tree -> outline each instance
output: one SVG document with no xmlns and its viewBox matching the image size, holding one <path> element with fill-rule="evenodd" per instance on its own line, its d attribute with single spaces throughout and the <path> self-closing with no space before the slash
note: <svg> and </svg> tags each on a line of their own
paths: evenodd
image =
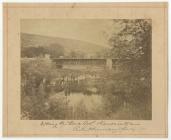
<svg viewBox="0 0 171 140">
<path fill-rule="evenodd" d="M 51 57 L 54 58 L 59 58 L 60 56 L 64 56 L 64 47 L 58 44 L 50 44 L 47 48 L 47 53 L 50 54 Z"/>
<path fill-rule="evenodd" d="M 151 66 L 151 46 L 152 34 L 151 36 L 152 29 L 151 24 L 151 20 L 138 19 L 134 20 L 129 20 L 126 19 L 122 20 L 114 20 L 114 22 L 118 22 L 121 26 L 121 29 L 119 33 L 115 34 L 111 37 L 109 41 L 111 46 L 112 46 L 111 51 L 111 57 L 116 57 L 122 59 L 131 59 L 132 63 L 134 60 L 134 62 L 136 69 L 140 66 L 142 68 L 146 68 Z"/>
<path fill-rule="evenodd" d="M 134 20 L 123 19 L 121 20 L 114 20 L 115 23 L 120 24 L 120 31 L 117 33 L 113 33 L 112 37 L 108 40 L 111 46 L 109 57 L 114 58 L 118 58 L 118 62 L 121 66 L 120 67 L 120 74 L 114 74 L 111 77 L 115 84 L 109 85 L 114 87 L 115 89 L 111 91 L 115 96 L 120 96 L 121 98 L 119 99 L 123 102 L 126 102 L 133 107 L 132 111 L 133 111 L 135 116 L 136 116 L 136 114 L 138 119 L 142 118 L 149 119 L 151 118 L 151 102 L 152 104 L 151 97 L 151 49 L 152 33 L 151 20 L 138 19 Z M 111 105 L 112 103 L 114 101 L 111 101 Z M 133 110 L 136 110 L 135 113 Z M 137 111 L 140 110 L 141 112 Z M 122 94 L 122 96 L 119 95 Z"/>
</svg>

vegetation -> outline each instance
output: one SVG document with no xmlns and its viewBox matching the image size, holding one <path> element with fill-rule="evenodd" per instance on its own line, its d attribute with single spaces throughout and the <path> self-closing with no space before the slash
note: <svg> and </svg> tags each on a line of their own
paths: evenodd
<svg viewBox="0 0 171 140">
<path fill-rule="evenodd" d="M 123 119 L 130 120 L 135 119 L 140 120 L 144 119 L 148 120 L 152 118 L 151 72 L 151 35 L 152 29 L 151 24 L 151 20 L 143 20 L 139 19 L 135 20 L 129 20 L 124 19 L 120 20 L 114 20 L 114 23 L 120 25 L 120 30 L 112 35 L 109 41 L 111 48 L 98 52 L 94 54 L 100 58 L 117 58 L 117 62 L 114 62 L 114 66 L 117 66 L 117 69 L 100 71 L 100 72 L 64 69 L 57 69 L 54 63 L 50 60 L 43 59 L 37 57 L 47 53 L 51 55 L 51 57 L 56 57 L 65 56 L 64 50 L 58 44 L 53 44 L 48 47 L 34 47 L 26 48 L 22 47 L 21 53 L 23 57 L 31 57 L 31 60 L 26 58 L 21 60 L 21 118 L 24 119 L 95 119 Z M 84 58 L 84 54 L 72 51 L 65 57 L 74 58 L 79 56 Z M 75 94 L 77 95 L 77 99 L 80 98 L 78 102 L 72 98 L 76 99 Z M 83 78 L 86 74 L 91 78 Z"/>
<path fill-rule="evenodd" d="M 111 98 L 110 94 L 117 95 L 120 101 L 118 102 L 121 103 L 122 102 L 129 110 L 134 116 L 130 116 L 130 118 L 143 119 L 151 119 L 152 116 L 151 111 L 152 113 L 151 84 L 151 37 L 152 39 L 151 32 L 151 20 L 143 20 L 139 19 L 135 20 L 128 20 L 113 20 L 121 26 L 121 30 L 117 34 L 113 34 L 109 41 L 112 47 L 108 54 L 108 57 L 119 58 L 118 64 L 120 65 L 120 73 L 109 75 L 111 76 L 107 78 L 113 83 L 108 82 L 111 92 L 108 92 L 110 96 L 107 96 L 107 100 Z M 126 114 L 126 118 L 129 118 L 127 113 L 124 115 L 118 115 L 121 120 Z M 113 100 L 111 100 L 111 108 L 108 108 L 110 112 L 113 107 Z"/>
<path fill-rule="evenodd" d="M 47 55 L 48 53 L 51 57 L 52 58 L 59 58 L 60 56 L 64 56 L 64 48 L 61 46 L 57 44 L 52 44 L 48 46 L 42 46 L 34 47 L 36 46 L 27 47 L 23 47 L 22 45 L 21 50 L 21 57 L 33 58 L 34 57 L 44 57 L 46 53 Z"/>
</svg>

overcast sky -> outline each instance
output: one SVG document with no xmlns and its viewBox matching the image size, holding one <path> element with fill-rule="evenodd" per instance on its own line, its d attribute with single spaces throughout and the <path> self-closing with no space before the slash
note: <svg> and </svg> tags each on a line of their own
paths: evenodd
<svg viewBox="0 0 171 140">
<path fill-rule="evenodd" d="M 113 32 L 117 32 L 118 30 L 118 25 L 113 22 L 112 20 L 104 19 L 44 19 L 46 20 L 40 19 L 24 19 L 22 20 L 21 21 L 21 32 L 25 33 L 29 33 L 43 35 L 57 37 L 67 38 L 80 40 L 102 45 L 107 46 L 108 46 L 108 40 L 110 36 L 111 36 Z"/>
</svg>

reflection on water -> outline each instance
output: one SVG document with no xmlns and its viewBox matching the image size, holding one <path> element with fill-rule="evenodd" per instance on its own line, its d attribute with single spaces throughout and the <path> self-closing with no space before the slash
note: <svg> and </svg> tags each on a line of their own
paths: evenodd
<svg viewBox="0 0 171 140">
<path fill-rule="evenodd" d="M 86 95 L 82 93 L 71 93 L 71 94 L 67 96 L 66 97 L 64 92 L 63 92 L 58 92 L 60 93 L 56 93 L 56 94 L 51 96 L 49 99 L 52 101 L 56 100 L 65 99 L 67 103 L 68 108 L 72 107 L 73 109 L 77 107 L 80 103 L 84 105 L 86 110 L 88 111 L 92 111 L 93 110 L 97 107 L 103 106 L 102 105 L 102 96 L 100 95 L 94 94 L 90 95 Z"/>
<path fill-rule="evenodd" d="M 49 110 L 54 111 L 53 116 L 57 115 L 57 113 L 60 118 L 61 119 L 96 119 L 100 117 L 98 116 L 102 117 L 102 112 L 104 115 L 104 101 L 102 91 L 103 86 L 102 85 L 99 74 L 95 74 L 89 73 L 90 74 L 84 73 L 80 73 L 82 74 L 76 73 L 71 73 L 71 74 L 63 76 L 61 76 L 52 80 L 53 82 L 50 87 L 52 92 L 49 97 L 48 100 L 47 106 L 49 106 Z M 62 116 L 59 116 L 59 112 L 60 114 Z"/>
</svg>

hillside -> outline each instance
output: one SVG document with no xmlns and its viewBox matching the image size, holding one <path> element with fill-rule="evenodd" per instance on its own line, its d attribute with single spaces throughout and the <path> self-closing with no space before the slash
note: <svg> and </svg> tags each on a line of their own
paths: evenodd
<svg viewBox="0 0 171 140">
<path fill-rule="evenodd" d="M 87 55 L 87 54 L 94 55 L 98 52 L 103 51 L 101 50 L 105 49 L 105 46 L 103 46 L 87 42 L 78 40 L 70 39 L 55 37 L 44 36 L 32 34 L 25 33 L 21 33 L 21 46 L 25 48 L 26 47 L 40 47 L 38 46 L 48 47 L 53 44 L 57 44 L 63 48 L 66 54 L 72 51 L 81 52 Z"/>
</svg>

